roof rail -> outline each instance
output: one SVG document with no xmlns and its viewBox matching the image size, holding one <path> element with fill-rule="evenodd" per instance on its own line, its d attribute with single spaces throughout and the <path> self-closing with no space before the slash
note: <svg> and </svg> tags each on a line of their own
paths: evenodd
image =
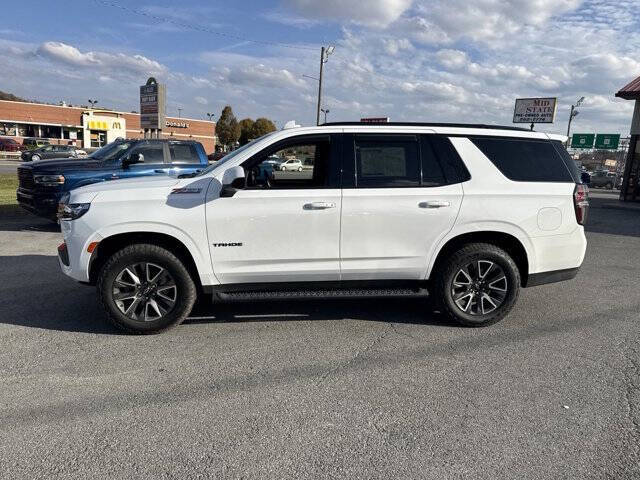
<svg viewBox="0 0 640 480">
<path fill-rule="evenodd" d="M 483 129 L 513 130 L 518 131 L 531 131 L 530 129 L 520 127 L 496 125 L 478 124 L 450 123 L 408 122 L 395 122 L 373 123 L 354 121 L 348 121 L 344 122 L 328 122 L 321 125 L 322 126 L 401 126 L 424 127 L 474 128 Z"/>
</svg>

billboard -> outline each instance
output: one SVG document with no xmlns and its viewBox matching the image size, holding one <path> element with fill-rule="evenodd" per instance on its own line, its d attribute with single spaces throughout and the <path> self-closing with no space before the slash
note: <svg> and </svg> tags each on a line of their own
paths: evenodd
<svg viewBox="0 0 640 480">
<path fill-rule="evenodd" d="M 145 129 L 162 129 L 165 123 L 166 87 L 164 84 L 158 84 L 154 78 L 150 76 L 145 85 L 140 86 L 140 128 Z"/>
<path fill-rule="evenodd" d="M 513 123 L 553 123 L 555 119 L 557 103 L 557 97 L 548 97 L 546 98 L 522 98 L 516 99 L 513 118 Z"/>
</svg>

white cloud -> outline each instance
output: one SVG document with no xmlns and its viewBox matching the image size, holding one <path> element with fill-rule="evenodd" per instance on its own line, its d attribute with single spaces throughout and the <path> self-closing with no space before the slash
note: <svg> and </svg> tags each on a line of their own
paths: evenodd
<svg viewBox="0 0 640 480">
<path fill-rule="evenodd" d="M 458 69 L 466 66 L 468 62 L 468 58 L 466 53 L 462 51 L 458 50 L 448 49 L 443 49 L 438 51 L 436 55 L 440 63 L 445 67 L 451 69 Z"/>
<path fill-rule="evenodd" d="M 127 55 L 123 53 L 114 54 L 110 53 L 90 51 L 83 53 L 77 48 L 73 46 L 59 42 L 45 42 L 38 47 L 36 53 L 51 60 L 75 66 L 111 69 L 121 69 L 142 74 L 154 75 L 163 73 L 168 69 L 158 62 L 141 55 Z"/>
<path fill-rule="evenodd" d="M 415 11 L 401 22 L 401 28 L 410 32 L 414 40 L 429 44 L 448 44 L 460 39 L 469 39 L 474 41 L 495 42 L 518 32 L 527 26 L 540 26 L 556 15 L 561 15 L 577 8 L 583 0 L 473 0 L 423 0 L 416 5 Z"/>
<path fill-rule="evenodd" d="M 194 99 L 195 102 L 200 105 L 208 105 L 209 102 L 208 101 L 205 97 L 199 96 L 195 96 Z"/>
<path fill-rule="evenodd" d="M 328 0 L 283 0 L 284 7 L 289 8 L 306 18 L 315 19 L 326 19 L 339 22 L 352 22 L 372 27 L 385 27 L 396 20 L 411 6 L 412 0 L 372 0 L 362 1 Z"/>
</svg>

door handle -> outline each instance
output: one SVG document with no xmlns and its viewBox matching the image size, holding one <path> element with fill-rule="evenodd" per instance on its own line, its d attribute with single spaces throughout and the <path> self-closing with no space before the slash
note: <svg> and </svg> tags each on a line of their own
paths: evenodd
<svg viewBox="0 0 640 480">
<path fill-rule="evenodd" d="M 446 207 L 450 206 L 450 201 L 434 200 L 432 201 L 424 201 L 419 203 L 418 206 L 421 208 L 430 208 L 428 209 Z"/>
<path fill-rule="evenodd" d="M 303 206 L 304 211 L 305 210 L 320 210 L 334 208 L 337 206 L 334 202 L 311 202 L 313 203 L 308 203 Z"/>
<path fill-rule="evenodd" d="M 155 168 L 154 173 L 165 173 L 167 172 L 163 169 L 156 169 Z"/>
</svg>

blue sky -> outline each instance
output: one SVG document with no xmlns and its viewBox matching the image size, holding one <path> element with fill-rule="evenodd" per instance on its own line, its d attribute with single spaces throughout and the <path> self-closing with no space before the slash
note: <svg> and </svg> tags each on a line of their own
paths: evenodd
<svg viewBox="0 0 640 480">
<path fill-rule="evenodd" d="M 329 120 L 353 120 L 365 116 L 389 116 L 394 120 L 510 123 L 515 97 L 556 96 L 560 99 L 556 124 L 537 128 L 564 133 L 570 104 L 581 96 L 587 97 L 573 130 L 628 133 L 633 104 L 613 98 L 615 91 L 640 73 L 640 22 L 635 0 L 473 0 L 362 0 L 190 1 L 65 0 L 25 1 L 4 5 L 5 18 L 12 18 L 0 28 L 0 72 L 0 89 L 28 98 L 52 102 L 86 103 L 87 98 L 97 98 L 102 106 L 126 110 L 137 110 L 137 87 L 151 74 L 168 85 L 168 112 L 174 116 L 181 107 L 183 117 L 204 118 L 207 111 L 218 115 L 224 105 L 231 104 L 238 118 L 268 116 L 282 123 L 293 118 L 306 125 L 315 122 L 316 82 L 302 75 L 317 76 L 320 46 L 332 44 L 336 47 L 326 66 L 324 107 L 330 109 Z"/>
</svg>

